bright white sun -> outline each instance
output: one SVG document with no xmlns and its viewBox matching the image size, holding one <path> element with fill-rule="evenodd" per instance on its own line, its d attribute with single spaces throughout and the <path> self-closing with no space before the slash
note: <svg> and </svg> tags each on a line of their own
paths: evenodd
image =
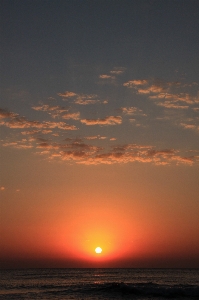
<svg viewBox="0 0 199 300">
<path fill-rule="evenodd" d="M 103 251 L 102 250 L 101 247 L 97 247 L 95 250 L 96 253 L 99 254 Z"/>
</svg>

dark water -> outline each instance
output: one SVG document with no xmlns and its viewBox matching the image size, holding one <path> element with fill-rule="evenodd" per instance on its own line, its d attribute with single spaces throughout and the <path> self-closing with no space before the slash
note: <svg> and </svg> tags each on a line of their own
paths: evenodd
<svg viewBox="0 0 199 300">
<path fill-rule="evenodd" d="M 29 299 L 33 300 L 42 299 L 48 300 L 65 299 L 91 299 L 95 300 L 100 299 L 134 299 L 139 300 L 154 299 L 158 300 L 163 299 L 199 299 L 199 269 L 29 269 L 25 270 L 5 270 L 1 271 L 0 286 L 0 299 L 12 300 L 15 299 Z"/>
</svg>

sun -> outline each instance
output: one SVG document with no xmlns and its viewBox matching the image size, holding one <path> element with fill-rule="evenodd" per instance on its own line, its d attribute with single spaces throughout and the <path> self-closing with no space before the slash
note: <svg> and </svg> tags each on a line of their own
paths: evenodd
<svg viewBox="0 0 199 300">
<path fill-rule="evenodd" d="M 95 250 L 96 253 L 99 254 L 102 252 L 102 248 L 101 247 L 97 247 Z"/>
</svg>

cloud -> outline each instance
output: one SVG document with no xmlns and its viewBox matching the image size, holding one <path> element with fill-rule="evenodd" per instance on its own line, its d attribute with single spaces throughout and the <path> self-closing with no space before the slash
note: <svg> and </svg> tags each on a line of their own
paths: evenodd
<svg viewBox="0 0 199 300">
<path fill-rule="evenodd" d="M 165 99 L 163 100 L 169 99 L 170 101 L 177 102 L 184 102 L 188 104 L 192 104 L 197 103 L 197 98 L 193 97 L 192 97 L 187 93 L 174 94 L 170 93 L 159 93 L 159 94 L 151 96 L 148 97 L 151 99 Z"/>
<path fill-rule="evenodd" d="M 4 143 L 3 146 L 6 147 L 12 147 L 18 149 L 28 149 L 33 148 L 33 145 L 29 144 L 28 145 L 23 143 L 23 141 L 20 141 L 16 142 L 12 142 Z"/>
<path fill-rule="evenodd" d="M 1 119 L 8 118 L 13 118 L 18 116 L 18 114 L 11 112 L 8 111 L 3 109 L 0 109 L 0 117 Z"/>
<path fill-rule="evenodd" d="M 99 103 L 103 104 L 107 104 L 109 102 L 106 100 L 100 100 L 98 96 L 99 95 L 93 94 L 78 94 L 71 92 L 66 92 L 65 98 L 68 98 L 73 97 L 73 103 L 80 105 L 91 105 Z M 64 95 L 59 93 L 58 95 Z"/>
<path fill-rule="evenodd" d="M 171 149 L 161 149 L 148 145 L 143 146 L 129 143 L 132 139 L 136 139 L 136 135 L 126 135 L 126 140 L 130 139 L 126 145 L 116 145 L 116 136 L 119 144 L 119 139 L 113 131 L 114 127 L 111 128 L 111 135 L 101 131 L 100 127 L 93 128 L 89 128 L 90 132 L 82 125 L 92 126 L 96 125 L 100 126 L 119 125 L 123 123 L 123 118 L 131 123 L 125 122 L 125 126 L 131 131 L 132 126 L 142 126 L 140 121 L 142 116 L 146 116 L 142 109 L 136 107 L 134 103 L 138 103 L 140 97 L 141 101 L 139 106 L 147 110 L 147 126 L 155 126 L 154 120 L 167 120 L 167 122 L 171 122 L 181 130 L 190 130 L 199 132 L 198 118 L 197 114 L 199 110 L 198 103 L 198 95 L 194 97 L 193 93 L 196 89 L 196 84 L 193 91 L 189 93 L 189 85 L 184 85 L 179 82 L 166 82 L 150 79 L 135 79 L 123 83 L 124 87 L 133 89 L 135 99 L 128 98 L 123 101 L 122 107 L 115 109 L 115 116 L 108 112 L 103 118 L 104 108 L 98 104 L 106 104 L 108 100 L 103 100 L 96 94 L 80 94 L 68 91 L 57 94 L 65 99 L 59 99 L 59 101 L 67 99 L 71 106 L 67 108 L 51 102 L 51 105 L 41 103 L 37 105 L 32 106 L 31 114 L 40 115 L 45 115 L 48 119 L 38 120 L 30 120 L 16 113 L 8 111 L 4 109 L 0 109 L 1 125 L 14 129 L 14 134 L 7 137 L 2 143 L 4 147 L 12 147 L 18 149 L 30 149 L 31 152 L 35 152 L 39 155 L 44 155 L 49 159 L 60 160 L 77 163 L 86 164 L 98 164 L 131 163 L 135 162 L 146 163 L 152 163 L 156 165 L 181 164 L 194 164 L 199 162 L 199 156 L 185 152 Z M 111 77 L 117 78 L 124 70 L 115 68 L 107 74 L 102 74 L 103 78 L 106 84 L 106 79 L 110 79 L 114 82 Z M 79 129 L 74 124 L 73 120 L 80 122 L 80 129 L 87 130 L 86 134 L 79 131 L 78 138 L 73 139 L 77 132 L 67 132 L 68 136 L 66 136 L 66 131 L 74 131 Z M 113 99 L 115 90 L 110 99 L 107 109 L 117 104 L 117 99 Z M 85 107 L 88 105 L 94 105 L 97 104 L 97 117 L 96 117 L 95 107 Z M 78 111 L 73 110 L 78 104 Z M 154 110 L 154 105 L 158 106 Z"/>
<path fill-rule="evenodd" d="M 68 119 L 79 120 L 80 116 L 80 112 L 75 112 L 77 113 L 69 113 L 62 115 L 63 120 L 64 119 Z"/>
<path fill-rule="evenodd" d="M 44 134 L 48 134 L 52 132 L 52 130 L 42 130 L 41 133 Z"/>
<path fill-rule="evenodd" d="M 115 79 L 115 76 L 111 75 L 103 74 L 98 76 L 100 77 L 98 78 L 103 79 Z"/>
<path fill-rule="evenodd" d="M 160 93 L 164 91 L 163 87 L 154 85 L 151 85 L 150 87 L 143 89 L 138 89 L 137 92 L 139 94 L 143 94 L 156 93 Z"/>
<path fill-rule="evenodd" d="M 39 106 L 34 106 L 31 108 L 37 111 L 42 111 L 46 112 L 52 116 L 54 118 L 58 117 L 61 114 L 68 111 L 69 110 L 65 108 L 60 106 L 54 106 L 46 105 L 43 105 Z"/>
<path fill-rule="evenodd" d="M 41 153 L 39 154 L 47 155 L 49 159 L 53 159 L 57 158 L 65 161 L 66 160 L 78 162 L 78 161 L 87 159 L 87 158 L 91 157 L 103 149 L 102 147 L 99 147 L 92 145 L 87 144 L 80 141 L 74 140 L 69 139 L 69 143 L 64 144 L 58 143 L 44 142 L 40 143 L 37 145 L 37 149 L 42 149 Z M 44 152 L 43 149 L 44 149 L 46 150 Z"/>
<path fill-rule="evenodd" d="M 17 114 L 11 113 L 13 112 L 9 112 L 2 110 L 1 111 L 2 117 L 9 120 L 3 121 L 1 121 L 0 125 L 3 125 L 9 128 L 14 128 L 18 129 L 27 128 L 35 128 L 43 130 L 44 129 L 51 129 L 58 128 L 64 130 L 77 130 L 76 126 L 72 125 L 69 125 L 64 122 L 58 122 L 46 121 L 42 122 L 36 121 L 30 121 L 25 118 L 26 117 L 21 117 Z"/>
<path fill-rule="evenodd" d="M 127 163 L 139 162 L 144 163 L 152 163 L 156 165 L 166 165 L 170 164 L 174 162 L 177 164 L 186 164 L 193 165 L 195 158 L 194 156 L 189 157 L 183 156 L 178 155 L 178 151 L 171 149 L 161 150 L 157 150 L 149 146 L 130 145 L 126 145 L 120 146 L 113 148 L 113 151 L 109 152 L 96 154 L 95 157 L 89 157 L 86 162 L 82 162 L 80 163 L 93 164 L 104 164 Z"/>
<path fill-rule="evenodd" d="M 157 149 L 150 145 L 128 144 L 110 146 L 110 148 L 103 148 L 92 144 L 98 139 L 99 140 L 107 139 L 107 136 L 94 135 L 96 136 L 90 136 L 83 138 L 89 141 L 89 143 L 85 143 L 82 139 L 78 138 L 79 139 L 67 138 L 61 142 L 53 142 L 50 138 L 49 140 L 38 137 L 34 139 L 31 144 L 28 139 L 22 139 L 21 141 L 9 142 L 3 144 L 3 146 L 12 147 L 19 149 L 28 149 L 30 148 L 38 150 L 37 154 L 44 155 L 50 160 L 55 159 L 89 165 L 96 164 L 100 164 L 131 163 L 135 162 L 146 163 L 152 163 L 156 165 L 166 165 L 174 163 L 177 164 L 186 164 L 191 165 L 199 162 L 199 156 L 180 154 L 179 150 L 169 149 Z M 110 138 L 109 141 L 115 141 L 117 138 Z"/>
<path fill-rule="evenodd" d="M 45 111 L 49 113 L 54 118 L 58 116 L 61 116 L 61 118 L 66 119 L 71 119 L 78 120 L 80 116 L 80 112 L 71 113 L 67 113 L 64 112 L 69 112 L 67 111 L 69 110 L 63 107 L 57 106 L 41 105 L 43 106 L 39 106 L 31 107 L 35 110 L 38 111 Z M 62 114 L 64 113 L 65 113 L 66 114 Z M 60 115 L 61 114 L 63 115 Z"/>
<path fill-rule="evenodd" d="M 136 122 L 136 119 L 131 118 L 128 120 L 132 123 Z"/>
<path fill-rule="evenodd" d="M 93 145 L 87 144 L 78 139 L 66 139 L 66 143 L 57 143 L 49 141 L 45 141 L 40 143 L 37 143 L 37 148 L 44 148 L 50 150 L 50 149 L 57 150 L 61 150 L 80 151 L 86 151 L 90 153 L 97 152 L 103 149 L 102 147 L 98 147 Z"/>
<path fill-rule="evenodd" d="M 93 140 L 98 139 L 98 135 L 94 136 L 90 136 L 84 138 L 88 140 Z"/>
<path fill-rule="evenodd" d="M 162 106 L 166 108 L 179 109 L 188 109 L 189 107 L 190 106 L 186 106 L 182 105 L 184 106 L 177 104 L 175 104 L 170 101 L 164 101 L 166 102 L 161 102 L 157 103 L 158 106 Z"/>
<path fill-rule="evenodd" d="M 42 111 L 51 112 L 62 113 L 67 111 L 69 110 L 65 108 L 60 106 L 54 106 L 46 105 L 43 105 L 39 106 L 34 106 L 31 108 L 37 111 Z"/>
<path fill-rule="evenodd" d="M 67 91 L 63 93 L 58 93 L 58 96 L 65 98 L 68 98 L 73 97 L 77 95 L 76 93 L 69 91 Z"/>
<path fill-rule="evenodd" d="M 113 70 L 111 71 L 110 72 L 110 73 L 115 75 L 119 75 L 123 73 L 124 73 L 124 71 L 118 70 Z"/>
<path fill-rule="evenodd" d="M 144 85 L 148 84 L 148 81 L 146 80 L 131 80 L 127 82 L 122 85 L 125 86 L 129 88 L 135 88 L 137 86 Z"/>
<path fill-rule="evenodd" d="M 80 98 L 74 101 L 76 104 L 85 105 L 95 104 L 100 102 L 100 100 L 91 100 L 89 99 L 85 100 Z"/>
<path fill-rule="evenodd" d="M 31 130 L 29 131 L 22 131 L 21 134 L 24 135 L 34 135 L 40 132 L 40 130 Z"/>
<path fill-rule="evenodd" d="M 29 121 L 22 117 L 21 118 L 17 118 L 12 120 L 8 122 L 4 122 L 2 125 L 3 125 L 10 128 L 19 128 L 17 129 L 24 128 L 36 128 L 41 129 L 52 128 L 58 128 L 64 130 L 77 130 L 77 127 L 73 125 L 69 125 L 63 122 L 56 122 L 46 121 L 42 122 L 36 121 Z"/>
<path fill-rule="evenodd" d="M 116 75 L 120 75 L 124 73 L 126 69 L 127 68 L 121 67 L 115 67 L 114 69 L 110 71 L 110 73 Z"/>
<path fill-rule="evenodd" d="M 34 106 L 31 108 L 37 111 L 53 111 L 58 109 L 60 107 L 58 106 L 51 106 L 47 105 L 44 105 L 40 106 Z"/>
<path fill-rule="evenodd" d="M 152 162 L 156 164 L 164 163 L 165 164 L 169 162 L 164 161 L 169 158 L 174 160 L 175 150 L 161 150 L 159 151 L 154 149 L 150 146 L 144 146 L 133 144 L 129 144 L 113 147 L 111 152 L 104 152 L 104 149 L 102 148 L 90 145 L 80 142 L 74 140 L 69 143 L 64 145 L 55 143 L 51 144 L 48 142 L 40 143 L 36 148 L 45 149 L 49 150 L 45 153 L 52 159 L 58 158 L 65 161 L 73 161 L 78 163 L 89 164 L 102 164 L 125 163 L 138 161 L 141 162 Z M 185 160 L 190 163 L 192 160 Z M 179 161 L 179 157 L 176 159 Z M 52 150 L 53 152 L 48 153 Z M 183 160 L 184 164 L 186 162 Z"/>
<path fill-rule="evenodd" d="M 95 139 L 103 140 L 108 138 L 105 136 L 95 135 L 97 136 L 89 136 L 84 138 L 84 139 L 91 140 L 97 140 Z"/>
<path fill-rule="evenodd" d="M 84 105 L 90 105 L 98 103 L 106 103 L 104 102 L 106 101 L 102 102 L 98 99 L 95 99 L 99 97 L 98 96 L 94 94 L 79 94 L 75 100 L 74 101 L 75 104 Z"/>
<path fill-rule="evenodd" d="M 142 113 L 144 112 L 140 109 L 136 107 L 121 107 L 120 109 L 124 114 L 129 115 L 140 115 L 145 116 L 147 115 Z"/>
<path fill-rule="evenodd" d="M 95 147 L 97 146 L 90 145 L 83 143 L 75 141 L 73 141 L 70 145 L 70 146 L 73 150 L 76 149 L 81 149 L 88 150 L 94 152 L 99 151 L 103 149 L 102 147 Z"/>
<path fill-rule="evenodd" d="M 180 127 L 181 126 L 186 129 L 189 129 L 199 131 L 199 125 L 189 124 L 184 123 L 180 123 Z"/>
<path fill-rule="evenodd" d="M 125 72 L 126 68 L 122 67 L 115 67 L 114 69 L 109 72 L 109 74 L 103 74 L 99 75 L 100 80 L 101 79 L 108 80 L 115 80 L 116 78 L 116 76 L 123 74 Z"/>
<path fill-rule="evenodd" d="M 81 122 L 86 125 L 112 125 L 121 124 L 122 122 L 122 117 L 118 116 L 109 116 L 107 117 L 106 117 L 102 119 L 82 119 Z"/>
<path fill-rule="evenodd" d="M 82 151 L 63 151 L 62 153 L 61 151 L 61 156 L 62 160 L 68 160 L 66 161 L 70 160 L 78 162 L 79 161 L 86 160 L 89 156 L 86 152 Z"/>
<path fill-rule="evenodd" d="M 122 85 L 128 88 L 133 88 L 138 95 L 147 96 L 150 100 L 154 100 L 154 104 L 158 106 L 166 109 L 175 110 L 188 110 L 192 104 L 192 106 L 199 103 L 199 96 L 194 96 L 187 92 L 183 92 L 183 88 L 186 90 L 191 87 L 197 85 L 194 83 L 187 84 L 183 84 L 177 81 L 175 82 L 169 82 L 157 80 L 147 80 L 130 80 Z M 193 107 L 192 109 L 197 112 L 198 111 L 197 107 Z M 124 107 L 123 112 L 128 114 Z M 181 88 L 182 92 L 179 93 L 179 88 Z"/>
<path fill-rule="evenodd" d="M 131 115 L 136 113 L 137 109 L 136 107 L 121 107 L 120 110 L 121 108 L 122 112 L 128 115 Z"/>
</svg>

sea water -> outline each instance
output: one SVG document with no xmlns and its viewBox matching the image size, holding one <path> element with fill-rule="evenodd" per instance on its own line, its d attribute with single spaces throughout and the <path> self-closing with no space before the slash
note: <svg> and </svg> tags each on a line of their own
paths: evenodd
<svg viewBox="0 0 199 300">
<path fill-rule="evenodd" d="M 2 270 L 0 280 L 0 299 L 10 300 L 19 299 L 35 300 L 40 299 L 50 300 L 65 299 L 87 299 L 91 300 L 106 299 L 127 299 L 144 300 L 153 299 L 157 300 L 168 299 L 199 299 L 199 269 L 26 269 L 22 270 Z"/>
</svg>

